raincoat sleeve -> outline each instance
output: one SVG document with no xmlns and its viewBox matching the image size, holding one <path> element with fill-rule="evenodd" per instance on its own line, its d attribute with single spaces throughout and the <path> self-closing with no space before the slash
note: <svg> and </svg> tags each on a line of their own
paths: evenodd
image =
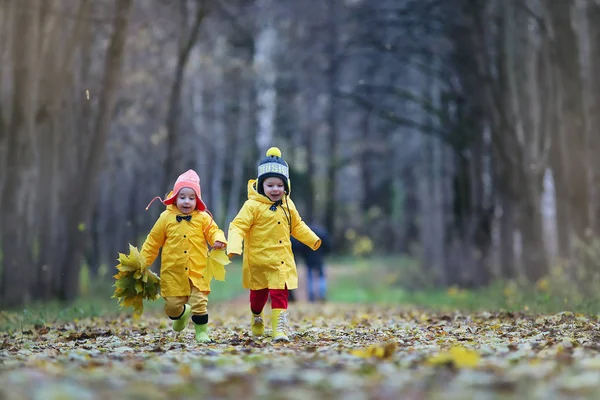
<svg viewBox="0 0 600 400">
<path fill-rule="evenodd" d="M 205 234 L 207 240 L 211 247 L 213 247 L 215 242 L 219 241 L 227 245 L 227 240 L 226 240 L 224 232 L 220 229 L 214 220 L 209 216 L 203 220 L 203 227 Z"/>
<path fill-rule="evenodd" d="M 228 235 L 228 239 L 227 254 L 234 254 L 238 255 L 242 254 L 242 244 L 249 229 L 252 226 L 254 218 L 254 214 L 250 202 L 245 202 L 241 209 L 229 226 Z"/>
<path fill-rule="evenodd" d="M 312 249 L 313 251 L 318 249 L 321 245 L 321 240 L 308 226 L 301 218 L 294 205 L 290 210 L 292 217 L 292 236 Z"/>
<path fill-rule="evenodd" d="M 166 239 L 165 220 L 162 214 L 161 215 L 154 225 L 147 237 L 142 247 L 141 256 L 147 266 L 150 266 L 155 260 L 158 255 L 160 249 L 164 244 Z"/>
</svg>

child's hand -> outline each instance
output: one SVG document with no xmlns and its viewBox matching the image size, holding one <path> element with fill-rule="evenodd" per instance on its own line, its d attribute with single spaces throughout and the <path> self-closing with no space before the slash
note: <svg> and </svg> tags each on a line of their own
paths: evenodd
<svg viewBox="0 0 600 400">
<path fill-rule="evenodd" d="M 226 245 L 223 242 L 217 241 L 216 240 L 213 246 L 213 248 L 217 249 L 221 249 L 225 248 Z"/>
<path fill-rule="evenodd" d="M 240 255 L 235 253 L 231 253 L 227 255 L 229 256 L 228 257 L 231 259 L 235 257 L 235 256 L 239 256 Z"/>
</svg>

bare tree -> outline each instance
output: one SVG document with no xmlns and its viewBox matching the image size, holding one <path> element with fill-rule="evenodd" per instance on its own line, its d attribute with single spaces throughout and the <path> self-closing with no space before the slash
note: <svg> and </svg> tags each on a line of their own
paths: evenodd
<svg viewBox="0 0 600 400">
<path fill-rule="evenodd" d="M 274 121 L 276 113 L 277 101 L 277 91 L 275 85 L 277 77 L 277 67 L 274 60 L 277 49 L 277 32 L 271 12 L 273 6 L 270 0 L 263 0 L 260 5 L 259 15 L 261 15 L 261 20 L 258 25 L 259 26 L 255 41 L 255 50 L 253 62 L 256 75 L 257 119 L 258 123 L 256 141 L 260 156 L 263 157 L 267 149 L 273 144 L 274 132 Z"/>
<path fill-rule="evenodd" d="M 33 156 L 32 142 L 35 124 L 36 98 L 36 86 L 39 82 L 36 68 L 39 45 L 39 25 L 38 21 L 40 8 L 34 7 L 29 11 L 14 2 L 10 2 L 8 7 L 12 7 L 15 19 L 14 29 L 10 36 L 12 40 L 11 53 L 13 58 L 12 73 L 13 82 L 11 108 L 8 121 L 1 121 L 7 136 L 5 169 L 11 173 L 6 175 L 0 203 L 4 206 L 0 212 L 0 226 L 3 260 L 1 301 L 3 306 L 12 306 L 31 295 L 28 281 L 32 268 L 32 255 L 31 251 L 32 237 L 27 235 L 27 230 L 20 227 L 26 225 L 28 210 L 19 199 L 31 192 L 31 187 L 23 183 L 31 180 L 31 170 L 28 166 L 32 164 Z"/>
<path fill-rule="evenodd" d="M 98 110 L 91 137 L 90 151 L 88 155 L 78 178 L 77 187 L 81 197 L 72 196 L 72 213 L 69 220 L 67 241 L 68 245 L 63 266 L 63 272 L 66 278 L 57 292 L 62 299 L 73 299 L 78 293 L 78 281 L 80 262 L 82 258 L 82 251 L 85 247 L 88 233 L 81 231 L 81 227 L 87 225 L 90 220 L 90 211 L 95 205 L 98 190 L 97 181 L 100 170 L 99 170 L 111 124 L 113 111 L 117 93 L 126 38 L 130 11 L 134 0 L 116 0 L 116 15 L 115 24 L 106 56 Z"/>
<path fill-rule="evenodd" d="M 190 2 L 186 0 L 180 0 L 182 25 L 182 30 L 174 77 L 169 96 L 169 108 L 167 112 L 166 126 L 167 132 L 167 157 L 165 163 L 165 168 L 166 172 L 165 177 L 164 188 L 169 187 L 183 168 L 182 164 L 183 160 L 182 144 L 180 139 L 181 94 L 185 70 L 192 50 L 198 39 L 201 25 L 207 13 L 206 6 L 204 1 L 194 2 Z M 188 29 L 187 17 L 195 3 L 195 8 L 194 18 Z"/>
<path fill-rule="evenodd" d="M 326 110 L 328 133 L 328 144 L 329 162 L 327 165 L 327 198 L 325 204 L 325 225 L 329 232 L 336 232 L 335 226 L 336 216 L 336 204 L 338 192 L 337 170 L 339 166 L 339 156 L 338 145 L 339 147 L 338 116 L 338 103 L 337 99 L 339 66 L 341 56 L 339 49 L 339 10 L 340 6 L 338 1 L 334 0 L 327 3 L 327 20 L 326 45 L 325 52 L 330 55 L 326 71 L 328 98 L 329 103 Z"/>
<path fill-rule="evenodd" d="M 590 196 L 590 219 L 593 224 L 593 232 L 594 236 L 600 236 L 600 158 L 596 157 L 600 150 L 600 136 L 597 131 L 600 126 L 600 77 L 597 72 L 600 70 L 600 49 L 597 44 L 600 43 L 600 27 L 598 23 L 600 20 L 600 6 L 599 2 L 587 1 L 583 10 L 586 22 L 587 31 L 583 32 L 584 40 L 587 44 L 588 64 L 586 74 L 586 83 L 584 87 L 589 89 L 585 91 L 588 95 L 588 101 L 586 117 L 587 139 L 588 169 L 590 176 L 589 180 Z"/>
<path fill-rule="evenodd" d="M 588 155 L 584 106 L 583 87 L 581 76 L 580 52 L 575 30 L 571 21 L 574 3 L 570 0 L 560 2 L 550 1 L 544 2 L 552 29 L 552 39 L 555 51 L 552 58 L 553 63 L 557 69 L 561 95 L 558 111 L 560 116 L 557 144 L 561 151 L 560 156 L 563 161 L 560 166 L 564 169 L 565 179 L 557 179 L 557 202 L 565 201 L 568 208 L 568 221 L 571 234 L 576 238 L 584 238 L 587 229 L 591 228 L 590 220 L 588 173 L 586 162 Z M 560 229 L 567 229 L 566 225 Z"/>
<path fill-rule="evenodd" d="M 57 188 L 61 187 L 59 164 L 62 144 L 67 130 L 65 122 L 61 115 L 61 105 L 66 101 L 70 80 L 74 79 L 75 59 L 79 50 L 91 48 L 91 26 L 85 21 L 92 13 L 92 1 L 85 0 L 79 3 L 75 21 L 71 24 L 65 22 L 63 16 L 55 13 L 49 16 L 49 22 L 45 30 L 42 55 L 46 61 L 45 73 L 52 77 L 50 84 L 44 85 L 41 89 L 38 116 L 38 133 L 38 151 L 40 155 L 39 176 L 39 192 L 47 195 L 38 197 L 38 208 L 46 211 L 37 218 L 39 225 L 36 235 L 40 241 L 38 261 L 36 267 L 38 275 L 35 291 L 38 298 L 46 299 L 52 297 L 52 278 L 60 281 L 60 268 L 55 261 L 60 257 L 59 246 L 61 236 L 57 234 L 56 227 L 60 225 L 58 216 L 59 192 Z M 62 46 L 62 39 L 65 34 L 69 39 L 66 46 Z M 79 100 L 85 99 L 85 94 L 79 91 Z"/>
</svg>

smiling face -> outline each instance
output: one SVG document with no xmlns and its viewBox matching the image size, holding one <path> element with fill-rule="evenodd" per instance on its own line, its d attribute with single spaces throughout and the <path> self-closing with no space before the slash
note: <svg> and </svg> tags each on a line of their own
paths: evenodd
<svg viewBox="0 0 600 400">
<path fill-rule="evenodd" d="M 196 207 L 197 200 L 195 191 L 189 187 L 185 187 L 180 190 L 177 196 L 176 203 L 177 208 L 182 214 L 187 215 L 193 212 Z"/>
<path fill-rule="evenodd" d="M 263 189 L 265 194 L 271 201 L 275 202 L 283 198 L 284 192 L 284 183 L 281 178 L 273 177 L 269 177 L 263 181 Z"/>
</svg>

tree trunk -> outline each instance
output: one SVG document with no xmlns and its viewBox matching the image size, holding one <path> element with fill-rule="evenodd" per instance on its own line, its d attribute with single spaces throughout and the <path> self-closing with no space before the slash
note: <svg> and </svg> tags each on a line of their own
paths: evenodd
<svg viewBox="0 0 600 400">
<path fill-rule="evenodd" d="M 498 248 L 499 252 L 499 271 L 501 279 L 510 280 L 514 279 L 517 277 L 515 265 L 516 261 L 515 257 L 514 242 L 514 237 L 516 228 L 515 224 L 514 205 L 510 198 L 505 195 L 499 198 L 498 201 L 502 211 L 500 216 L 499 225 L 499 244 Z"/>
<path fill-rule="evenodd" d="M 595 236 L 600 236 L 600 157 L 597 156 L 600 152 L 600 77 L 599 73 L 600 69 L 600 4 L 597 2 L 586 2 L 586 8 L 585 13 L 588 20 L 587 27 L 588 27 L 587 38 L 589 44 L 589 55 L 588 82 L 586 86 L 589 90 L 589 102 L 587 116 L 588 161 L 588 169 L 591 175 L 590 180 L 590 188 L 593 190 L 591 194 L 591 218 L 594 223 L 593 231 Z"/>
<path fill-rule="evenodd" d="M 168 188 L 175 180 L 179 174 L 183 172 L 183 161 L 180 137 L 181 95 L 183 84 L 185 70 L 188 63 L 191 52 L 197 40 L 201 24 L 206 14 L 204 2 L 198 2 L 194 20 L 188 35 L 181 43 L 182 44 L 179 50 L 175 72 L 175 76 L 171 87 L 166 121 L 167 137 L 167 154 L 165 162 L 165 173 L 163 187 Z"/>
<path fill-rule="evenodd" d="M 98 192 L 97 181 L 107 139 L 110 129 L 113 111 L 119 84 L 121 68 L 129 20 L 129 16 L 133 0 L 117 0 L 117 15 L 115 21 L 115 26 L 109 44 L 104 65 L 104 72 L 99 99 L 99 108 L 94 125 L 88 155 L 79 176 L 77 187 L 81 196 L 72 196 L 72 213 L 69 217 L 67 244 L 67 249 L 63 266 L 63 274 L 64 278 L 57 292 L 60 299 L 71 300 L 77 295 L 80 264 L 88 235 L 87 226 L 91 220 L 92 212 L 94 208 Z"/>
<path fill-rule="evenodd" d="M 520 187 L 526 188 L 524 197 L 519 201 L 518 224 L 522 239 L 523 249 L 522 260 L 523 258 L 525 276 L 531 282 L 535 282 L 547 275 L 548 271 L 546 249 L 545 249 L 542 225 L 542 216 L 540 208 L 542 182 L 539 180 L 536 182 L 529 181 L 526 183 L 522 181 Z"/>
<path fill-rule="evenodd" d="M 468 175 L 470 192 L 468 194 L 470 198 L 467 219 L 468 230 L 465 239 L 465 243 L 473 260 L 472 263 L 473 270 L 469 271 L 471 276 L 467 276 L 467 283 L 473 287 L 481 287 L 489 284 L 491 276 L 491 270 L 490 255 L 492 239 L 491 233 L 493 214 L 490 203 L 486 197 L 486 193 L 484 181 L 486 174 L 492 173 L 485 167 L 486 148 L 482 134 L 478 139 L 473 142 L 470 147 L 470 152 L 471 156 L 468 161 Z"/>
<path fill-rule="evenodd" d="M 38 51 L 38 7 L 32 11 L 24 9 L 13 3 L 15 20 L 12 48 L 13 60 L 13 88 L 10 120 L 7 133 L 7 154 L 6 169 L 11 172 L 6 176 L 6 185 L 2 193 L 2 201 L 3 207 L 0 211 L 0 242 L 2 250 L 2 275 L 0 297 L 0 307 L 19 305 L 29 300 L 34 281 L 31 277 L 35 275 L 32 266 L 32 235 L 28 235 L 26 223 L 30 210 L 25 208 L 21 199 L 30 197 L 27 192 L 33 188 L 23 185 L 32 163 L 32 141 L 35 124 L 35 86 L 39 83 L 35 68 Z"/>
<path fill-rule="evenodd" d="M 211 191 L 210 195 L 211 201 L 210 208 L 217 223 L 221 227 L 225 222 L 225 217 L 224 212 L 225 204 L 223 198 L 223 189 L 222 185 L 225 173 L 225 169 L 231 167 L 225 164 L 230 162 L 227 143 L 228 139 L 228 134 L 226 125 L 226 121 L 228 117 L 224 96 L 215 96 L 212 102 L 214 117 L 213 125 L 214 127 L 212 143 L 213 163 L 210 176 L 210 185 Z M 218 65 L 225 64 L 225 57 L 227 51 L 225 37 L 219 37 L 216 41 L 216 45 L 214 57 Z M 218 69 L 214 72 L 217 78 L 215 80 L 216 88 L 223 88 L 227 86 L 225 79 L 225 73 L 222 69 Z"/>
<path fill-rule="evenodd" d="M 277 93 L 275 85 L 277 78 L 277 68 L 275 60 L 277 43 L 277 31 L 269 20 L 260 30 L 255 40 L 256 45 L 253 63 L 256 75 L 257 117 L 258 123 L 256 139 L 260 160 L 264 157 L 267 149 L 273 145 L 277 99 Z M 262 12 L 269 12 L 265 10 Z"/>
<path fill-rule="evenodd" d="M 312 120 L 310 110 L 310 105 L 308 104 L 306 91 L 302 91 L 297 96 L 298 128 L 301 136 L 300 141 L 300 146 L 303 150 L 303 156 L 306 169 L 302 174 L 303 178 L 302 193 L 303 200 L 304 205 L 302 215 L 305 220 L 313 222 L 315 204 L 314 200 L 315 174 L 315 163 L 317 163 L 314 148 L 314 126 L 311 124 Z M 303 78 L 306 74 L 300 73 Z"/>
<path fill-rule="evenodd" d="M 573 0 L 549 1 L 545 2 L 548 13 L 554 30 L 555 62 L 559 72 L 562 101 L 559 111 L 561 116 L 560 134 L 565 145 L 563 158 L 566 162 L 564 166 L 568 188 L 567 194 L 571 232 L 576 238 L 584 239 L 586 230 L 590 228 L 588 172 L 586 162 L 588 155 L 586 132 L 586 125 L 583 101 L 583 86 L 581 80 L 581 66 L 578 41 L 571 20 L 573 5 Z"/>
<path fill-rule="evenodd" d="M 446 245 L 444 217 L 442 213 L 443 202 L 441 189 L 439 181 L 442 172 L 440 162 L 443 149 L 439 139 L 434 137 L 424 137 L 426 157 L 423 161 L 423 174 L 421 178 L 425 190 L 420 201 L 429 205 L 420 211 L 420 218 L 427 227 L 421 231 L 425 234 L 422 238 L 424 257 L 430 260 L 425 262 L 431 265 L 431 271 L 438 285 L 446 285 L 451 278 L 446 273 L 447 268 L 445 256 L 446 252 Z M 415 80 L 424 82 L 422 98 L 430 105 L 438 104 L 439 89 L 435 80 L 433 70 L 437 61 L 433 55 L 428 54 L 422 58 L 425 66 L 424 74 Z M 424 116 L 423 125 L 428 129 L 433 130 L 437 128 L 435 119 L 431 112 L 423 110 Z M 426 23 L 425 30 L 426 34 L 430 33 L 431 23 Z M 470 248 L 470 242 L 461 244 L 466 248 Z M 467 271 L 463 270 L 468 276 L 475 271 Z"/>
<path fill-rule="evenodd" d="M 372 145 L 375 141 L 373 137 L 373 123 L 374 125 L 372 110 L 368 109 L 363 109 L 361 113 L 359 125 L 359 131 L 361 135 L 360 139 L 360 144 L 358 148 L 360 165 L 361 187 L 362 198 L 361 199 L 360 209 L 363 210 L 363 217 L 366 217 L 368 211 L 371 207 L 373 203 L 371 195 L 374 191 L 373 176 L 373 168 L 375 153 L 372 148 Z M 376 75 L 377 71 L 377 67 L 375 61 L 370 61 L 364 72 L 364 77 L 371 77 Z M 366 85 L 362 90 L 363 97 L 369 101 L 373 102 L 373 92 L 370 85 Z"/>
<path fill-rule="evenodd" d="M 420 242 L 422 246 L 422 252 L 421 259 L 427 274 L 430 278 L 432 284 L 436 286 L 449 284 L 451 280 L 456 279 L 453 283 L 462 280 L 457 276 L 448 276 L 445 262 L 440 255 L 445 247 L 438 224 L 436 217 L 437 198 L 435 196 L 434 165 L 435 167 L 434 157 L 436 156 L 435 147 L 437 138 L 425 137 L 423 146 L 422 155 L 420 162 L 422 166 L 418 175 L 419 204 L 418 213 L 420 222 L 419 225 Z"/>
<path fill-rule="evenodd" d="M 6 125 L 9 117 L 6 115 L 6 108 L 4 102 L 0 100 L 0 194 L 4 191 L 7 173 L 7 147 L 6 142 L 8 129 Z M 9 45 L 12 38 L 13 30 L 12 22 L 14 18 L 12 18 L 12 11 L 13 7 L 6 3 L 0 5 L 0 16 L 1 20 L 0 31 L 0 60 L 4 60 L 8 51 Z M 5 74 L 8 74 L 10 70 L 6 62 L 3 69 L 0 73 L 0 90 L 4 91 L 5 78 Z M 2 195 L 0 195 L 0 208 L 2 208 Z M 0 277 L 0 286 L 2 284 Z"/>
<path fill-rule="evenodd" d="M 80 3 L 76 20 L 72 29 L 68 30 L 68 26 L 60 23 L 58 16 L 51 14 L 52 23 L 46 30 L 44 37 L 46 46 L 43 51 L 46 62 L 45 74 L 52 77 L 52 85 L 45 85 L 41 96 L 40 113 L 45 113 L 46 131 L 39 135 L 40 175 L 39 192 L 47 194 L 38 198 L 38 209 L 44 210 L 38 218 L 40 228 L 37 236 L 40 244 L 39 257 L 37 261 L 38 273 L 36 289 L 36 299 L 50 299 L 52 294 L 52 275 L 59 275 L 60 268 L 57 262 L 60 252 L 58 251 L 60 238 L 56 231 L 57 224 L 59 188 L 60 188 L 58 162 L 59 164 L 61 142 L 66 126 L 60 112 L 60 106 L 65 97 L 69 79 L 74 79 L 73 62 L 79 46 L 89 46 L 91 27 L 85 20 L 91 12 L 92 4 L 91 0 L 85 0 Z M 66 46 L 63 44 L 64 36 L 66 30 L 69 39 Z"/>
<path fill-rule="evenodd" d="M 416 170 L 410 166 L 404 166 L 401 170 L 398 183 L 399 186 L 397 200 L 403 199 L 399 211 L 400 215 L 399 252 L 415 257 L 419 256 L 414 251 L 420 237 L 418 220 L 419 204 L 419 200 L 418 179 Z"/>
<path fill-rule="evenodd" d="M 556 130 L 551 150 L 550 163 L 554 180 L 556 211 L 557 237 L 558 248 L 557 249 L 557 256 L 563 260 L 569 260 L 571 251 L 570 246 L 570 217 L 569 219 L 568 193 L 569 189 L 566 180 L 562 148 L 562 138 L 558 136 L 559 132 Z"/>
<path fill-rule="evenodd" d="M 236 136 L 233 149 L 236 162 L 231 166 L 232 170 L 232 178 L 231 189 L 229 195 L 227 213 L 227 222 L 232 221 L 239 209 L 239 201 L 246 189 L 244 175 L 244 169 L 245 161 L 250 158 L 247 149 L 250 143 L 248 132 L 248 128 L 251 124 L 252 112 L 252 91 L 247 80 L 241 79 L 241 92 L 239 96 L 240 101 L 237 125 L 235 132 Z"/>
<path fill-rule="evenodd" d="M 329 158 L 328 158 L 326 178 L 327 196 L 325 203 L 326 207 L 325 216 L 325 228 L 335 236 L 336 206 L 337 208 L 337 186 L 338 188 L 337 176 L 339 153 L 338 149 L 339 137 L 337 119 L 337 97 L 336 93 L 338 84 L 339 53 L 338 48 L 338 24 L 337 26 L 338 15 L 337 0 L 331 0 L 327 2 L 327 30 L 326 37 L 327 43 L 326 48 L 326 52 L 329 56 L 328 65 L 326 71 L 327 88 L 329 101 L 328 107 L 325 113 L 328 127 L 328 133 L 327 138 Z"/>
</svg>

